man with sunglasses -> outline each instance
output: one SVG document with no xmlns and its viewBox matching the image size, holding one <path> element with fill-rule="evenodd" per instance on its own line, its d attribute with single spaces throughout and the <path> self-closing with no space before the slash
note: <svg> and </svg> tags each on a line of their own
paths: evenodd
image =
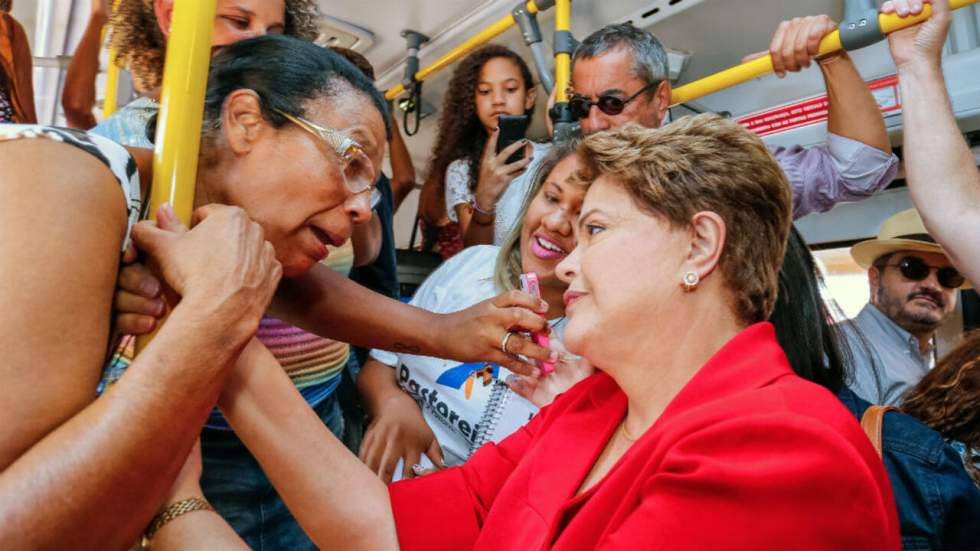
<svg viewBox="0 0 980 551">
<path fill-rule="evenodd" d="M 896 214 L 883 222 L 878 238 L 861 242 L 852 247 L 851 255 L 860 266 L 867 269 L 870 283 L 870 301 L 855 319 L 842 325 L 854 360 L 852 391 L 873 404 L 897 405 L 906 391 L 917 383 L 934 366 L 934 349 L 933 338 L 937 329 L 947 321 L 955 309 L 958 289 L 966 284 L 964 277 L 953 267 L 944 250 L 927 232 L 917 211 L 910 209 Z"/>
<path fill-rule="evenodd" d="M 825 79 L 829 101 L 828 136 L 826 145 L 810 147 L 771 148 L 792 183 L 794 194 L 794 218 L 828 210 L 838 202 L 861 200 L 881 189 L 895 177 L 898 159 L 892 155 L 889 139 L 877 104 L 846 52 L 817 58 L 819 41 L 837 26 L 828 16 L 813 16 L 781 22 L 772 38 L 769 49 L 777 75 L 800 71 L 816 61 Z M 671 93 L 666 50 L 652 34 L 627 23 L 607 26 L 587 37 L 574 53 L 569 105 L 586 135 L 632 122 L 653 128 L 661 126 L 667 116 Z"/>
<path fill-rule="evenodd" d="M 811 66 L 816 61 L 824 77 L 828 93 L 828 137 L 825 145 L 810 147 L 772 147 L 773 153 L 785 172 L 793 188 L 794 218 L 828 210 L 839 202 L 861 200 L 884 188 L 897 174 L 898 159 L 892 154 L 889 138 L 877 103 L 846 51 L 817 58 L 820 40 L 837 27 L 829 17 L 822 15 L 781 22 L 771 40 L 769 49 L 777 75 L 781 77 Z M 585 136 L 632 122 L 652 129 L 661 126 L 667 117 L 671 94 L 667 53 L 662 44 L 649 32 L 626 23 L 608 25 L 585 38 L 573 54 L 569 106 L 580 123 Z M 532 180 L 523 176 L 512 181 L 497 204 L 521 204 Z M 506 235 L 518 221 L 497 211 L 495 235 Z M 525 174 L 534 174 L 533 165 Z"/>
</svg>

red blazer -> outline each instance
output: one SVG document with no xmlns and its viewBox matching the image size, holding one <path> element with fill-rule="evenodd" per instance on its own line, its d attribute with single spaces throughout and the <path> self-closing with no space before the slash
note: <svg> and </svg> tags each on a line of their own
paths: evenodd
<svg viewBox="0 0 980 551">
<path fill-rule="evenodd" d="M 402 550 L 592 550 L 596 549 L 827 550 L 900 550 L 898 518 L 885 468 L 856 420 L 830 392 L 793 374 L 770 324 L 761 322 L 746 329 L 722 348 L 677 395 L 657 421 L 598 484 L 581 496 L 573 496 L 626 413 L 626 397 L 610 377 L 600 372 L 575 386 L 502 443 L 485 445 L 463 466 L 390 486 L 390 494 Z"/>
</svg>

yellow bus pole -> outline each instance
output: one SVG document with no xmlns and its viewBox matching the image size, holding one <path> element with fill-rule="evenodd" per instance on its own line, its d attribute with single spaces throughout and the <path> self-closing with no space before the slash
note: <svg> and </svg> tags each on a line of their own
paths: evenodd
<svg viewBox="0 0 980 551">
<path fill-rule="evenodd" d="M 569 88 L 571 75 L 571 53 L 562 51 L 557 51 L 555 57 L 555 79 L 556 101 L 559 104 L 568 102 L 567 89 Z M 556 34 L 564 32 L 570 33 L 571 27 L 571 0 L 556 0 L 555 5 L 555 26 Z"/>
<path fill-rule="evenodd" d="M 167 48 L 161 94 L 161 104 L 157 125 L 153 165 L 153 181 L 149 207 L 150 217 L 155 217 L 156 209 L 169 201 L 181 222 L 189 226 L 193 208 L 203 111 L 211 49 L 211 37 L 216 10 L 216 0 L 175 0 L 171 30 Z M 153 338 L 153 334 L 137 339 L 136 348 L 138 353 Z"/>
<path fill-rule="evenodd" d="M 415 79 L 420 82 L 435 73 L 449 66 L 456 61 L 517 24 L 512 14 L 508 14 L 458 46 L 431 64 L 419 70 L 415 75 Z M 386 92 L 385 96 L 388 101 L 393 100 L 406 91 L 404 84 L 398 84 Z M 536 14 L 539 10 L 534 0 L 528 0 L 526 7 L 527 13 Z"/>
<path fill-rule="evenodd" d="M 555 0 L 555 26 L 554 43 L 555 65 L 555 102 L 548 114 L 553 124 L 553 140 L 557 143 L 564 143 L 579 135 L 579 126 L 570 109 L 567 91 L 570 85 L 571 77 L 571 64 L 572 56 L 576 47 L 576 43 L 571 33 L 571 0 Z"/>
<path fill-rule="evenodd" d="M 114 48 L 110 48 L 109 53 L 109 65 L 107 70 L 106 87 L 105 97 L 103 103 L 103 118 L 107 118 L 113 114 L 118 110 L 118 90 L 119 76 L 121 68 L 116 63 L 116 53 Z"/>
<path fill-rule="evenodd" d="M 773 72 L 772 56 L 767 55 L 674 89 L 672 93 L 671 105 L 675 105 L 690 102 L 702 97 Z M 931 5 L 926 4 L 921 15 L 902 18 L 894 14 L 879 14 L 879 23 L 882 33 L 887 34 L 913 26 L 926 20 L 931 16 Z M 820 43 L 819 55 L 825 55 L 842 50 L 841 36 L 839 30 L 826 36 Z M 980 0 L 951 0 L 950 5 L 953 10 L 975 4 Z"/>
<path fill-rule="evenodd" d="M 117 111 L 118 107 L 118 90 L 119 76 L 121 68 L 118 64 L 116 48 L 110 45 L 108 52 L 108 58 L 109 62 L 107 70 L 106 87 L 106 92 L 103 104 L 103 118 L 107 118 Z M 112 5 L 112 11 L 110 15 L 110 20 L 117 9 L 121 0 L 115 0 Z M 106 32 L 104 26 L 102 34 L 102 42 L 105 41 Z"/>
</svg>

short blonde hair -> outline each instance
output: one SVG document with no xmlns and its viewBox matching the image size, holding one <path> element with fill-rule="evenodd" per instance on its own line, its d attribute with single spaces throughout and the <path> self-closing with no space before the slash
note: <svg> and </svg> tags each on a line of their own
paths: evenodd
<svg viewBox="0 0 980 551">
<path fill-rule="evenodd" d="M 784 255 L 791 222 L 791 190 L 785 174 L 761 140 L 735 123 L 712 113 L 680 119 L 660 129 L 648 129 L 633 124 L 586 138 L 580 147 L 581 177 L 588 182 L 605 175 L 622 185 L 640 209 L 667 222 L 677 228 L 687 228 L 696 213 L 706 211 L 716 212 L 727 224 L 727 236 L 718 266 L 734 298 L 733 310 L 744 323 L 754 323 L 768 319 L 774 307 L 778 289 L 778 274 Z"/>
</svg>

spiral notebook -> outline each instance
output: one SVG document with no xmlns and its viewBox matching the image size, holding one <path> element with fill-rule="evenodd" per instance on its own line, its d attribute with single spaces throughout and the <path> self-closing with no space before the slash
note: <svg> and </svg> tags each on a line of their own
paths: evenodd
<svg viewBox="0 0 980 551">
<path fill-rule="evenodd" d="M 516 394 L 502 381 L 498 379 L 494 379 L 488 402 L 480 421 L 479 428 L 469 450 L 471 454 L 484 444 L 488 442 L 498 443 L 506 438 L 528 422 L 537 413 L 538 408 L 522 397 Z"/>
<path fill-rule="evenodd" d="M 478 430 L 470 447 L 470 454 L 476 451 L 479 447 L 488 442 L 499 443 L 518 430 L 537 414 L 538 408 L 522 397 L 516 394 L 503 382 L 498 379 L 494 379 L 489 400 L 480 421 Z M 399 460 L 394 472 L 393 482 L 401 479 L 401 475 L 404 464 L 403 460 Z M 426 469 L 434 466 L 427 456 L 423 454 L 420 458 L 419 464 Z"/>
</svg>

